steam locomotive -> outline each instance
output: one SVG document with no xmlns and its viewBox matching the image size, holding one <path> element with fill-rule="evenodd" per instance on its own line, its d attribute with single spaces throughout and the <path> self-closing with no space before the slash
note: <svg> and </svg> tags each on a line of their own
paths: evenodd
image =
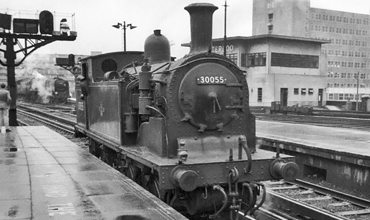
<svg viewBox="0 0 370 220">
<path fill-rule="evenodd" d="M 157 30 L 145 40 L 144 52 L 119 52 L 102 54 L 81 59 L 81 76 L 77 77 L 76 88 L 77 97 L 82 97 L 76 102 L 77 116 L 76 134 L 88 136 L 90 152 L 126 175 L 189 218 L 204 216 L 223 219 L 236 218 L 238 212 L 250 215 L 263 204 L 265 193 L 265 189 L 261 181 L 283 178 L 289 180 L 295 179 L 299 173 L 294 157 L 256 149 L 255 118 L 249 110 L 249 93 L 245 75 L 234 63 L 225 57 L 211 52 L 212 32 L 212 16 L 217 7 L 207 3 L 196 3 L 185 7 L 191 18 L 191 48 L 189 54 L 176 61 L 171 61 L 169 41 Z"/>
<path fill-rule="evenodd" d="M 39 77 L 23 77 L 16 80 L 17 86 L 17 93 L 19 98 L 23 100 L 28 102 L 43 103 L 66 103 L 68 98 L 70 97 L 69 82 L 61 78 L 57 77 L 53 78 Z"/>
</svg>

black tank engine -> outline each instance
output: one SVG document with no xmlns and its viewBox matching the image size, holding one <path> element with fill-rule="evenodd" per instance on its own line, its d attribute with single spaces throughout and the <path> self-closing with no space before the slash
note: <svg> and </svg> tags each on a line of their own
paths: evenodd
<svg viewBox="0 0 370 220">
<path fill-rule="evenodd" d="M 83 98 L 77 101 L 77 120 L 76 133 L 88 136 L 90 140 L 90 152 L 116 168 L 173 207 L 188 217 L 208 216 L 212 218 L 235 218 L 238 211 L 251 215 L 263 202 L 265 193 L 262 181 L 283 178 L 291 180 L 298 176 L 298 167 L 294 162 L 294 157 L 283 155 L 276 157 L 276 153 L 256 149 L 255 118 L 251 113 L 249 107 L 249 93 L 245 75 L 234 63 L 225 57 L 211 52 L 212 34 L 212 16 L 217 7 L 206 3 L 196 3 L 185 7 L 191 18 L 191 48 L 189 54 L 176 61 L 171 61 L 169 41 L 157 30 L 148 37 L 144 46 L 144 52 L 120 52 L 104 54 L 88 57 L 81 60 L 82 74 L 75 91 Z M 142 54 L 145 58 L 142 63 Z"/>
</svg>

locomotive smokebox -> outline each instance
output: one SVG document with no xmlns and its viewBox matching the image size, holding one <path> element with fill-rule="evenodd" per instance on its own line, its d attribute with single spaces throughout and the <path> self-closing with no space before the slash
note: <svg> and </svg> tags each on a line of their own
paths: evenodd
<svg viewBox="0 0 370 220">
<path fill-rule="evenodd" d="M 203 53 L 210 51 L 212 43 L 212 19 L 214 11 L 219 8 L 209 3 L 195 3 L 190 5 L 184 8 L 189 12 L 191 20 L 191 48 L 189 54 Z"/>
</svg>

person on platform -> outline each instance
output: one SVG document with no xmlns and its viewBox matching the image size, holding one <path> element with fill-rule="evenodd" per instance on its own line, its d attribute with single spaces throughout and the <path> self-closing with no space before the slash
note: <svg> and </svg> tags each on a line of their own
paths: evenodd
<svg viewBox="0 0 370 220">
<path fill-rule="evenodd" d="M 9 91 L 6 90 L 6 86 L 3 82 L 0 86 L 0 133 L 1 131 L 2 126 L 5 126 L 5 131 L 7 132 L 11 132 L 11 130 L 9 128 L 9 120 L 8 115 L 10 103 L 11 103 L 11 99 Z"/>
</svg>

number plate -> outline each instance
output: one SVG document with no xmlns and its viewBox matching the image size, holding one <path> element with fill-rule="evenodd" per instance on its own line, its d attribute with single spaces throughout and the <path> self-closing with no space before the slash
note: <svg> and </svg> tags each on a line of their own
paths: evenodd
<svg viewBox="0 0 370 220">
<path fill-rule="evenodd" d="M 199 76 L 201 77 L 197 77 L 197 84 L 226 84 L 226 79 L 222 76 Z"/>
</svg>

